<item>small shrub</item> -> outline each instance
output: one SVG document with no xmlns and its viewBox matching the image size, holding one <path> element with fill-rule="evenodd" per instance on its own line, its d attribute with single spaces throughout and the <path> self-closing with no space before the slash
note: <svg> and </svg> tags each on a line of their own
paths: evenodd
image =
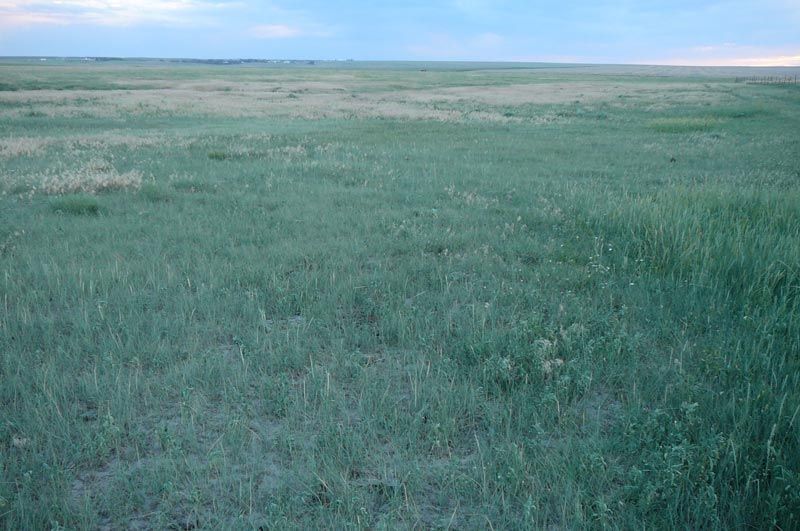
<svg viewBox="0 0 800 531">
<path fill-rule="evenodd" d="M 155 183 L 146 183 L 140 187 L 140 192 L 143 197 L 149 201 L 154 202 L 167 202 L 172 199 L 172 195 L 169 190 Z"/>
<path fill-rule="evenodd" d="M 208 158 L 212 160 L 216 160 L 221 161 L 230 158 L 228 154 L 224 152 L 217 151 L 213 151 L 208 153 Z"/>
<path fill-rule="evenodd" d="M 8 192 L 13 195 L 20 195 L 28 193 L 31 191 L 31 185 L 27 183 L 16 183 L 9 188 Z"/>
<path fill-rule="evenodd" d="M 737 106 L 729 108 L 715 109 L 714 114 L 717 118 L 744 119 L 770 115 L 769 112 L 764 108 L 757 106 Z"/>
<path fill-rule="evenodd" d="M 685 133 L 707 131 L 711 129 L 717 121 L 712 118 L 675 117 L 677 118 L 665 118 L 654 120 L 650 123 L 650 128 L 658 132 L 667 133 Z"/>
<path fill-rule="evenodd" d="M 73 215 L 97 215 L 100 210 L 100 205 L 97 199 L 93 196 L 82 194 L 78 194 L 59 197 L 51 201 L 50 205 L 53 211 Z"/>
</svg>

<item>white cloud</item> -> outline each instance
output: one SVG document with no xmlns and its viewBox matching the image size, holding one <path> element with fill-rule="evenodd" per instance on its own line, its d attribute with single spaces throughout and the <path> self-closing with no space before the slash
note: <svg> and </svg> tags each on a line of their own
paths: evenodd
<svg viewBox="0 0 800 531">
<path fill-rule="evenodd" d="M 666 61 L 655 62 L 654 64 L 664 64 L 694 66 L 744 66 L 767 67 L 800 67 L 800 54 L 795 55 L 776 55 L 754 56 L 730 57 L 715 59 L 708 59 L 688 57 L 689 58 L 677 58 Z"/>
<path fill-rule="evenodd" d="M 209 15 L 221 9 L 242 6 L 237 2 L 212 2 L 200 0 L 19 0 L 17 1 L 0 1 L 0 27 L 21 27 L 41 25 L 65 25 L 84 24 L 114 26 L 128 26 L 147 23 L 178 25 L 209 23 L 213 20 Z"/>
<path fill-rule="evenodd" d="M 744 46 L 733 43 L 697 46 L 682 50 L 677 50 L 673 56 L 645 62 L 652 64 L 661 64 L 695 66 L 767 66 L 771 67 L 784 66 L 800 66 L 800 46 L 793 48 L 769 48 L 754 46 Z"/>
<path fill-rule="evenodd" d="M 746 66 L 789 66 L 800 67 L 800 52 L 796 55 L 790 55 L 767 56 L 747 58 L 742 58 L 737 60 L 731 61 L 731 64 L 740 64 Z"/>
<path fill-rule="evenodd" d="M 304 34 L 304 32 L 300 28 L 281 24 L 268 24 L 266 25 L 260 25 L 250 28 L 249 32 L 251 36 L 260 39 L 282 39 L 298 37 Z"/>
</svg>

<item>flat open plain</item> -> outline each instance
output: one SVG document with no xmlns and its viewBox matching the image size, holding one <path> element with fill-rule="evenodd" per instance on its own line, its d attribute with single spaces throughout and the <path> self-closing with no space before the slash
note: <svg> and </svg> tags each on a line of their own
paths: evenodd
<svg viewBox="0 0 800 531">
<path fill-rule="evenodd" d="M 734 83 L 735 76 L 799 74 L 795 70 L 463 64 L 192 65 L 147 61 L 77 62 L 0 60 L 0 527 L 9 529 L 562 528 L 800 528 L 800 86 Z"/>
</svg>

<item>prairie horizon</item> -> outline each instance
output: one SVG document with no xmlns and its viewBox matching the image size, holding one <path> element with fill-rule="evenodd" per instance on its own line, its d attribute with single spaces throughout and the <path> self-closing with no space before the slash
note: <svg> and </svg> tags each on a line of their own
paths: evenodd
<svg viewBox="0 0 800 531">
<path fill-rule="evenodd" d="M 401 59 L 370 60 L 343 58 L 339 59 L 322 59 L 311 57 L 291 58 L 245 57 L 122 57 L 97 55 L 75 56 L 42 55 L 20 56 L 0 56 L 0 62 L 33 62 L 45 60 L 71 64 L 77 62 L 85 64 L 94 63 L 106 64 L 121 63 L 138 63 L 147 64 L 155 62 L 177 65 L 182 64 L 203 64 L 221 66 L 246 65 L 255 67 L 260 66 L 281 65 L 331 67 L 340 68 L 344 66 L 357 69 L 362 67 L 399 69 L 432 66 L 438 69 L 459 68 L 499 69 L 580 68 L 592 69 L 599 68 L 638 69 L 642 68 L 659 69 L 683 69 L 694 75 L 737 75 L 744 75 L 749 72 L 754 74 L 797 74 L 800 70 L 800 65 L 770 65 L 766 66 L 752 65 L 712 64 L 622 63 L 531 61 L 438 60 L 423 60 Z"/>
</svg>

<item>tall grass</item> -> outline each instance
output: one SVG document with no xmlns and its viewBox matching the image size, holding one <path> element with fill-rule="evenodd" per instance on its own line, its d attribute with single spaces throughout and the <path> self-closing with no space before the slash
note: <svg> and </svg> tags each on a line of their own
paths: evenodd
<svg viewBox="0 0 800 531">
<path fill-rule="evenodd" d="M 639 196 L 626 195 L 616 201 L 607 215 L 607 223 L 622 232 L 629 259 L 643 262 L 652 271 L 666 275 L 678 282 L 715 291 L 746 312 L 750 309 L 769 308 L 788 310 L 785 314 L 790 317 L 797 308 L 797 291 L 800 284 L 800 231 L 800 205 L 795 191 L 766 190 L 754 188 L 737 188 L 712 184 L 691 188 L 669 188 L 658 193 Z"/>
<path fill-rule="evenodd" d="M 645 277 L 667 291 L 673 307 L 682 309 L 675 315 L 676 325 L 693 331 L 687 360 L 681 360 L 685 380 L 671 402 L 646 414 L 627 436 L 636 439 L 636 469 L 649 472 L 636 479 L 640 486 L 636 502 L 665 509 L 683 517 L 707 513 L 706 525 L 730 527 L 743 520 L 762 526 L 795 526 L 800 518 L 800 479 L 792 472 L 800 457 L 797 417 L 800 407 L 800 362 L 797 358 L 800 334 L 800 208 L 797 191 L 706 184 L 692 187 L 672 186 L 654 193 L 605 197 L 606 202 L 590 197 L 577 210 L 601 215 L 589 218 L 591 227 L 625 252 L 612 261 L 621 273 Z M 688 525 L 689 520 L 675 520 L 675 525 Z"/>
<path fill-rule="evenodd" d="M 72 194 L 59 197 L 50 201 L 50 207 L 56 212 L 74 215 L 97 215 L 100 210 L 100 203 L 95 197 L 84 194 Z"/>
</svg>

